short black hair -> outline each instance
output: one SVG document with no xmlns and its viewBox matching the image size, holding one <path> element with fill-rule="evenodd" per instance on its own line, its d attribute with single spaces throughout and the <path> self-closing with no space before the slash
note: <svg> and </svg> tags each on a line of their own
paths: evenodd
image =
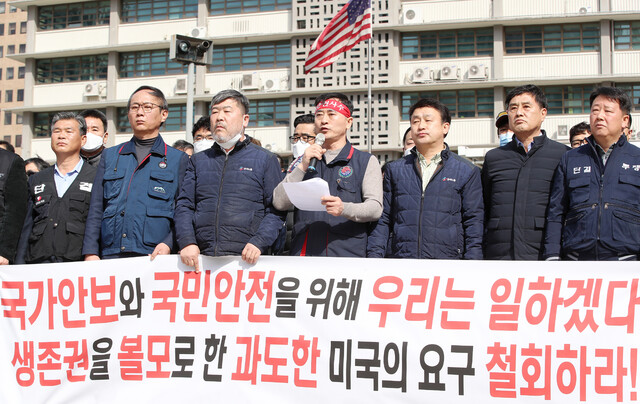
<svg viewBox="0 0 640 404">
<path fill-rule="evenodd" d="M 172 147 L 178 150 L 184 151 L 188 149 L 194 149 L 193 145 L 185 140 L 180 139 L 173 143 Z"/>
<path fill-rule="evenodd" d="M 590 133 L 591 132 L 590 125 L 586 122 L 583 121 L 573 126 L 570 130 L 570 142 L 572 142 L 574 137 L 577 135 L 581 134 L 582 132 L 586 131 Z"/>
<path fill-rule="evenodd" d="M 535 99 L 540 108 L 548 109 L 548 104 L 547 99 L 543 91 L 538 87 L 529 83 L 528 85 L 524 85 L 514 88 L 508 92 L 505 101 L 505 109 L 508 110 L 509 102 L 515 97 L 522 94 L 531 94 Z"/>
<path fill-rule="evenodd" d="M 27 165 L 31 163 L 35 165 L 38 169 L 38 171 L 42 171 L 45 169 L 50 167 L 50 164 L 46 162 L 46 161 L 39 157 L 32 157 L 34 158 L 25 159 L 24 164 L 25 168 Z"/>
<path fill-rule="evenodd" d="M 303 115 L 299 115 L 299 116 L 295 118 L 293 127 L 295 128 L 296 127 L 300 124 L 314 124 L 315 120 L 315 116 L 312 114 L 305 114 Z"/>
<path fill-rule="evenodd" d="M 236 90 L 230 89 L 219 91 L 212 99 L 209 110 L 210 111 L 213 106 L 218 104 L 230 98 L 235 100 L 244 110 L 243 114 L 249 114 L 249 101 L 245 95 Z"/>
<path fill-rule="evenodd" d="M 86 119 L 88 117 L 97 118 L 95 119 L 100 119 L 103 125 L 103 128 L 106 133 L 107 129 L 107 119 L 106 115 L 102 112 L 96 109 L 88 109 L 79 113 L 78 115 Z"/>
<path fill-rule="evenodd" d="M 81 136 L 85 136 L 87 131 L 87 127 L 85 119 L 80 115 L 73 112 L 60 112 L 55 114 L 52 118 L 51 123 L 51 130 L 58 121 L 63 120 L 74 120 L 78 122 L 80 133 Z"/>
<path fill-rule="evenodd" d="M 407 137 L 409 134 L 411 130 L 411 127 L 410 127 L 405 131 L 402 142 L 403 147 L 406 142 Z"/>
<path fill-rule="evenodd" d="M 161 100 L 161 108 L 164 110 L 168 110 L 168 104 L 165 96 L 163 92 L 159 89 L 152 86 L 144 85 L 137 88 L 130 96 L 127 104 L 127 108 L 130 108 L 131 99 L 135 94 L 141 91 L 147 90 L 155 97 Z"/>
<path fill-rule="evenodd" d="M 409 114 L 409 120 L 417 108 L 418 109 L 421 108 L 429 107 L 433 108 L 439 111 L 443 123 L 451 123 L 451 117 L 449 109 L 443 103 L 438 100 L 431 98 L 421 98 L 414 104 L 410 107 Z"/>
<path fill-rule="evenodd" d="M 206 129 L 210 131 L 211 131 L 210 117 L 208 116 L 203 116 L 193 125 L 192 132 L 192 136 L 194 137 L 197 132 L 201 129 Z"/>
<path fill-rule="evenodd" d="M 11 152 L 14 153 L 15 153 L 15 149 L 13 145 L 9 142 L 4 140 L 0 140 L 0 146 L 5 146 L 6 150 Z"/>
<path fill-rule="evenodd" d="M 624 91 L 619 88 L 615 87 L 602 86 L 597 88 L 591 93 L 590 98 L 590 107 L 592 106 L 595 99 L 596 98 L 601 95 L 610 100 L 618 102 L 620 108 L 624 115 L 629 115 L 632 108 L 632 103 L 630 97 Z"/>
<path fill-rule="evenodd" d="M 346 95 L 342 93 L 335 92 L 333 93 L 325 93 L 318 96 L 315 101 L 314 105 L 316 106 L 324 102 L 329 99 L 337 99 L 349 109 L 350 114 L 353 114 L 354 108 L 353 104 L 350 100 Z"/>
</svg>

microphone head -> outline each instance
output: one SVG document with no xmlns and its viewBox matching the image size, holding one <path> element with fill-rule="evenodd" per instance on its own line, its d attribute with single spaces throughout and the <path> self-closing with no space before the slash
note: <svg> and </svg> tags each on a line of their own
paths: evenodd
<svg viewBox="0 0 640 404">
<path fill-rule="evenodd" d="M 315 140 L 315 144 L 321 146 L 324 144 L 325 140 L 325 136 L 323 133 L 320 133 L 316 136 Z"/>
</svg>

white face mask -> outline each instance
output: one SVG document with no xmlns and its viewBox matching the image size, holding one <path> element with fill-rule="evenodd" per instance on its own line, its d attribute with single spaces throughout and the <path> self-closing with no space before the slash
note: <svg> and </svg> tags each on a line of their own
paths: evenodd
<svg viewBox="0 0 640 404">
<path fill-rule="evenodd" d="M 206 150 L 210 148 L 215 144 L 214 140 L 206 139 L 207 138 L 194 142 L 194 153 L 197 153 Z"/>
<path fill-rule="evenodd" d="M 92 152 L 97 150 L 101 147 L 103 146 L 103 137 L 87 132 L 86 136 L 87 138 L 85 145 L 81 149 L 88 152 Z"/>
<path fill-rule="evenodd" d="M 225 142 L 221 142 L 217 140 L 215 141 L 222 149 L 226 151 L 226 150 L 231 148 L 234 147 L 237 142 L 240 138 L 241 137 L 241 133 L 240 133 L 235 136 L 229 140 Z"/>
<path fill-rule="evenodd" d="M 311 144 L 301 141 L 303 140 L 299 140 L 294 144 L 293 143 L 292 148 L 293 158 L 296 159 L 304 154 L 304 152 L 310 145 Z"/>
</svg>

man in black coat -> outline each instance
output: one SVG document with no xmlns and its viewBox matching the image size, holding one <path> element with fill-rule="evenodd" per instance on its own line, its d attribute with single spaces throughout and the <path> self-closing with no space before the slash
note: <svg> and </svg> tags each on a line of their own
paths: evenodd
<svg viewBox="0 0 640 404">
<path fill-rule="evenodd" d="M 81 147 L 86 143 L 87 126 L 84 118 L 71 112 L 64 112 L 54 115 L 52 122 L 51 146 L 56 156 L 55 165 L 31 176 L 29 180 L 29 196 L 28 211 L 24 224 L 16 258 L 17 263 L 61 262 L 83 260 L 82 248 L 85 226 L 96 168 L 80 157 Z"/>
<path fill-rule="evenodd" d="M 503 260 L 541 260 L 546 214 L 554 172 L 563 154 L 567 151 L 569 147 L 548 138 L 541 126 L 547 114 L 547 100 L 541 89 L 533 85 L 525 85 L 513 89 L 507 95 L 505 102 L 510 127 L 514 133 L 513 139 L 508 144 L 492 150 L 487 153 L 482 171 L 482 179 L 485 203 L 485 224 L 484 255 L 485 259 Z"/>
<path fill-rule="evenodd" d="M 27 178 L 24 167 L 24 163 L 21 157 L 14 153 L 0 147 L 0 265 L 5 265 L 13 263 L 20 233 L 26 212 L 27 190 Z"/>
</svg>

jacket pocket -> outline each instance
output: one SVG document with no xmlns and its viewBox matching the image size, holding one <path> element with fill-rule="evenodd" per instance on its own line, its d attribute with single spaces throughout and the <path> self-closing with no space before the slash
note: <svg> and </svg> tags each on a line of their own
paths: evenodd
<svg viewBox="0 0 640 404">
<path fill-rule="evenodd" d="M 44 232 L 49 221 L 45 218 L 44 220 L 40 220 L 39 222 L 34 223 L 31 233 L 29 236 L 29 241 L 33 243 L 34 242 L 40 239 Z"/>
<path fill-rule="evenodd" d="M 173 211 L 165 209 L 147 207 L 143 233 L 143 240 L 146 245 L 155 246 L 164 240 L 171 230 L 171 222 L 173 218 Z"/>
<path fill-rule="evenodd" d="M 148 190 L 148 194 L 151 198 L 166 201 L 173 200 L 175 196 L 174 174 L 170 172 L 156 170 L 151 172 Z"/>
<path fill-rule="evenodd" d="M 613 189 L 613 198 L 628 203 L 637 203 L 640 199 L 640 174 L 633 172 L 621 172 L 619 175 L 619 185 Z"/>
<path fill-rule="evenodd" d="M 574 206 L 585 203 L 589 199 L 590 181 L 590 176 L 586 175 L 582 175 L 570 179 L 568 184 L 569 190 L 568 194 L 570 198 L 570 206 Z"/>
<path fill-rule="evenodd" d="M 121 191 L 123 182 L 124 175 L 124 171 L 116 172 L 110 171 L 104 174 L 103 181 L 103 195 L 104 199 L 108 200 L 113 198 L 119 195 Z"/>
</svg>

